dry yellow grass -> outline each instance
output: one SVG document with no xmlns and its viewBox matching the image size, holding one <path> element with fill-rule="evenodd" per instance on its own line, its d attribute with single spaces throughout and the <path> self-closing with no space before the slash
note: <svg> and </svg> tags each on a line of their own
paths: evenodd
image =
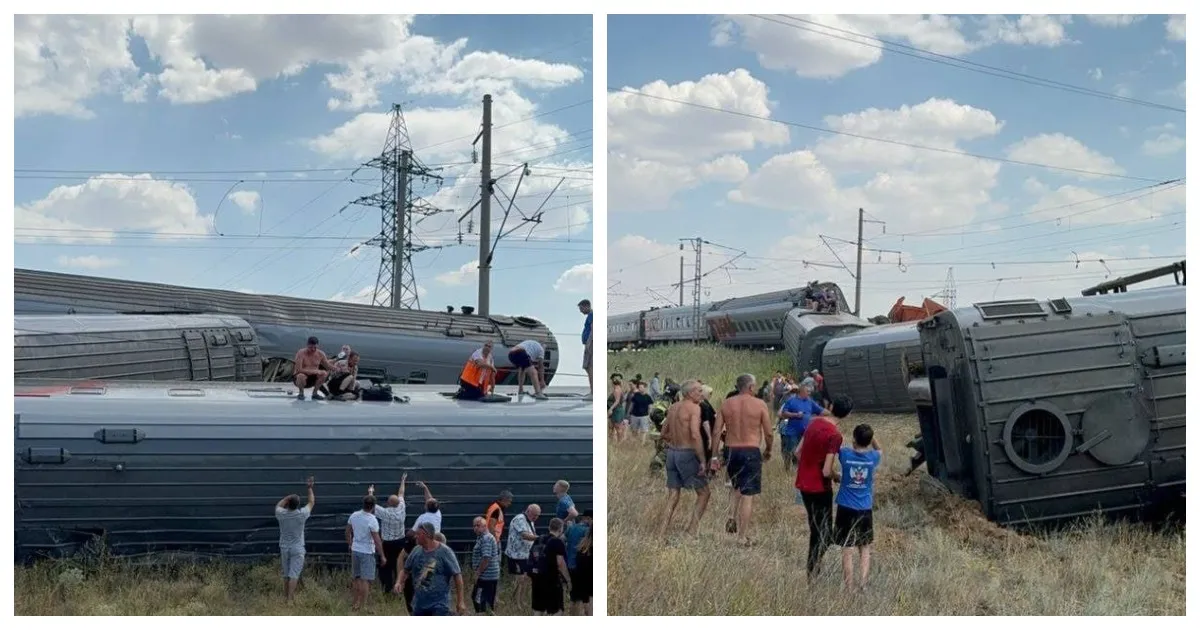
<svg viewBox="0 0 1200 630">
<path fill-rule="evenodd" d="M 29 567 L 17 567 L 15 571 L 15 615 L 174 615 L 193 616 L 222 615 L 350 615 L 349 571 L 306 566 L 295 605 L 284 603 L 278 565 L 274 563 L 242 565 L 219 562 L 198 564 L 175 562 L 155 567 L 136 566 L 117 559 L 90 562 L 44 561 Z M 511 578 L 504 576 L 501 582 L 497 615 L 532 615 L 528 599 L 516 602 Z M 384 597 L 376 584 L 364 613 L 368 615 L 407 615 L 403 599 L 395 596 Z M 463 574 L 468 590 L 473 583 L 473 576 Z M 465 596 L 469 610 L 471 606 L 468 592 Z"/>
<path fill-rule="evenodd" d="M 1183 530 L 1160 534 L 1142 526 L 1092 521 L 1066 531 L 1036 535 L 1019 534 L 987 522 L 974 503 L 921 490 L 921 470 L 907 477 L 908 453 L 905 444 L 917 432 L 915 416 L 854 415 L 852 421 L 872 423 L 887 455 L 876 488 L 876 538 L 870 590 L 864 595 L 841 593 L 840 551 L 834 546 L 825 557 L 822 576 L 812 588 L 805 584 L 808 526 L 794 500 L 794 474 L 785 474 L 776 456 L 765 467 L 764 492 L 755 502 L 752 534 L 760 544 L 748 550 L 737 546 L 723 528 L 730 504 L 722 473 L 698 536 L 686 536 L 682 531 L 695 496 L 685 492 L 666 541 L 655 537 L 654 530 L 666 498 L 664 476 L 648 472 L 653 448 L 630 443 L 608 446 L 608 613 L 612 615 L 1177 615 L 1185 614 L 1185 539 Z M 609 361 L 630 377 L 635 370 L 647 376 L 656 370 L 676 379 L 695 375 L 711 383 L 721 397 L 735 375 L 748 369 L 761 377 L 776 369 L 778 357 L 696 348 L 612 354 Z"/>
</svg>

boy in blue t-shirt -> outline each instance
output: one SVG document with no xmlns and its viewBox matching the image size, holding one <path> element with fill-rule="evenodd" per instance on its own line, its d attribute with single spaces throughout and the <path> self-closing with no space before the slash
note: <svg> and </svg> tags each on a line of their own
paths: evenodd
<svg viewBox="0 0 1200 630">
<path fill-rule="evenodd" d="M 861 575 L 858 588 L 864 591 L 870 564 L 871 546 L 873 542 L 873 494 L 876 475 L 881 462 L 882 451 L 869 425 L 861 424 L 853 430 L 854 446 L 841 446 L 838 455 L 841 477 L 841 484 L 836 498 L 837 510 L 834 527 L 834 543 L 842 546 L 842 563 L 845 590 L 854 588 L 854 557 L 856 550 L 860 556 Z"/>
</svg>

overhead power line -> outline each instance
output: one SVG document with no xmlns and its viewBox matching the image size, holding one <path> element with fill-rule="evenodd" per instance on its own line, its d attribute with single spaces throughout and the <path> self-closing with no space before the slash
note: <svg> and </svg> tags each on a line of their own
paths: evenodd
<svg viewBox="0 0 1200 630">
<path fill-rule="evenodd" d="M 761 15 L 751 15 L 753 17 L 787 27 L 884 51 L 920 60 L 1036 86 L 1064 91 L 1082 95 L 1135 105 L 1181 113 L 1187 112 L 1184 108 L 1128 97 L 1045 78 L 1000 67 L 975 62 L 955 56 L 938 53 L 851 30 L 836 27 L 791 15 L 776 14 L 774 18 Z M 851 37 L 840 36 L 830 31 L 840 32 Z M 871 40 L 879 44 L 874 44 L 863 39 Z"/>
<path fill-rule="evenodd" d="M 609 90 L 661 101 L 674 103 L 704 110 L 766 122 L 770 122 L 817 132 L 838 135 L 910 148 L 989 161 L 1089 175 L 1147 182 L 1159 182 L 1163 178 L 1150 178 L 1112 173 L 1100 172 L 1055 165 L 1030 162 L 939 147 L 934 147 L 890 139 L 871 136 L 784 120 L 697 103 L 689 101 L 651 94 L 630 88 L 616 88 L 609 86 Z"/>
</svg>

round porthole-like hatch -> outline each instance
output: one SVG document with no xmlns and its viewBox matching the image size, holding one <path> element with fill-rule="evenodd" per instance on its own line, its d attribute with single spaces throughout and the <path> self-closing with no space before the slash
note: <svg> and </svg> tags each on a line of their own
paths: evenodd
<svg viewBox="0 0 1200 630">
<path fill-rule="evenodd" d="M 513 318 L 513 320 L 515 323 L 525 327 L 536 328 L 542 324 L 537 320 L 529 317 L 522 316 L 518 316 Z"/>
<path fill-rule="evenodd" d="M 1139 413 L 1131 392 L 1113 392 L 1096 399 L 1084 412 L 1081 422 L 1083 449 L 1099 462 L 1109 465 L 1122 465 L 1135 461 L 1149 443 L 1152 425 L 1146 415 Z"/>
<path fill-rule="evenodd" d="M 1031 474 L 1046 474 L 1058 468 L 1069 456 L 1073 441 L 1069 422 L 1064 414 L 1051 404 L 1025 404 L 1013 412 L 1004 426 L 1002 440 L 1007 456 L 1018 469 Z"/>
</svg>

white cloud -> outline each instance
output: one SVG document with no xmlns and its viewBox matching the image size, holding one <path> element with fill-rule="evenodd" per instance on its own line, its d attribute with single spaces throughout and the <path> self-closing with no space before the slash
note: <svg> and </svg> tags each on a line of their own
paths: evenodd
<svg viewBox="0 0 1200 630">
<path fill-rule="evenodd" d="M 1099 81 L 1103 79 L 1103 75 L 1102 69 L 1097 67 L 1089 70 L 1087 75 L 1094 80 Z"/>
<path fill-rule="evenodd" d="M 1065 44 L 1074 43 L 1066 36 L 1065 27 L 1071 20 L 1069 16 L 1038 15 L 1021 15 L 1016 20 L 1000 15 L 987 15 L 981 19 L 982 24 L 979 30 L 979 36 L 985 44 L 1001 43 L 1013 45 L 1023 45 L 1047 47 L 1055 47 Z"/>
<path fill-rule="evenodd" d="M 782 124 L 751 118 L 735 116 L 623 92 L 608 94 L 608 122 L 610 206 L 613 210 L 653 210 L 667 208 L 675 193 L 710 182 L 739 182 L 747 176 L 749 169 L 742 158 L 733 153 L 765 146 L 782 146 L 789 141 L 788 128 Z M 747 114 L 756 117 L 770 117 L 772 108 L 766 84 L 742 68 L 723 74 L 710 74 L 697 81 L 687 81 L 672 85 L 658 80 L 635 89 L 639 92 Z"/>
<path fill-rule="evenodd" d="M 535 160 L 539 157 L 556 153 L 558 145 L 571 141 L 571 132 L 538 120 L 526 120 L 538 113 L 537 104 L 512 91 L 493 95 L 493 126 L 505 126 L 495 131 L 493 137 L 493 153 L 496 162 Z M 470 161 L 472 137 L 465 137 L 464 130 L 478 129 L 482 114 L 482 105 L 474 102 L 459 107 L 407 109 L 404 113 L 410 133 L 410 141 L 420 159 L 428 161 Z M 360 114 L 333 130 L 308 142 L 311 149 L 333 159 L 365 160 L 378 155 L 389 128 L 391 112 L 368 112 Z M 586 157 L 590 152 L 580 151 L 581 157 Z M 585 145 L 575 142 L 571 148 Z"/>
<path fill-rule="evenodd" d="M 1161 133 L 1155 138 L 1144 142 L 1142 146 L 1142 152 L 1147 155 L 1152 156 L 1162 156 L 1172 154 L 1184 149 L 1186 144 L 1183 138 L 1167 133 Z"/>
<path fill-rule="evenodd" d="M 1023 45 L 1052 47 L 1070 42 L 1063 27 L 1071 18 L 1063 16 L 1024 15 L 1015 19 L 998 15 L 972 19 L 976 32 L 973 38 L 964 33 L 970 25 L 961 18 L 940 15 L 797 15 L 775 16 L 768 20 L 749 15 L 727 15 L 716 18 L 712 33 L 712 45 L 729 46 L 736 42 L 755 53 L 760 64 L 766 69 L 794 71 L 800 77 L 833 79 L 877 63 L 884 53 L 878 40 L 896 41 L 938 54 L 961 55 L 995 44 Z"/>
<path fill-rule="evenodd" d="M 95 255 L 84 255 L 82 256 L 60 256 L 56 259 L 56 263 L 61 267 L 71 269 L 77 269 L 96 270 L 114 267 L 122 265 L 123 261 L 117 258 L 109 257 L 103 257 Z"/>
<path fill-rule="evenodd" d="M 569 65 L 514 59 L 500 53 L 477 51 L 463 55 L 467 42 L 464 38 L 447 44 L 412 32 L 413 16 L 341 15 L 213 15 L 165 16 L 18 16 L 16 24 L 16 115 L 54 114 L 90 116 L 85 104 L 92 96 L 119 92 L 127 102 L 143 102 L 151 91 L 171 103 L 192 104 L 216 101 L 256 90 L 263 81 L 294 76 L 311 66 L 329 66 L 325 83 L 336 94 L 327 102 L 331 110 L 355 111 L 379 106 L 381 89 L 398 80 L 408 85 L 410 93 L 468 95 L 502 91 L 520 86 L 543 90 L 581 80 L 583 71 Z M 156 66 L 156 74 L 143 73 L 132 60 L 130 36 L 141 38 Z"/>
<path fill-rule="evenodd" d="M 138 85 L 138 71 L 129 50 L 128 20 L 117 16 L 44 16 L 16 15 L 14 32 L 15 112 L 17 117 L 44 113 L 86 118 L 94 115 L 83 103 L 92 96 L 120 91 L 122 85 Z M 137 88 L 130 91 L 130 96 L 137 97 Z"/>
<path fill-rule="evenodd" d="M 436 276 L 436 281 L 443 284 L 453 286 L 459 286 L 475 282 L 478 277 L 479 260 L 472 260 L 456 270 L 445 272 Z"/>
<path fill-rule="evenodd" d="M 865 206 L 899 232 L 927 228 L 948 221 L 961 222 L 993 204 L 989 192 L 995 187 L 999 164 L 962 156 L 921 150 L 845 136 L 821 138 L 812 149 L 772 156 L 727 196 L 730 201 L 787 211 L 805 228 Z M 931 99 L 923 103 L 891 110 L 873 108 L 841 116 L 829 116 L 824 120 L 830 128 L 857 134 L 961 152 L 958 142 L 996 135 L 1004 125 L 990 112 L 942 99 Z M 845 180 L 854 175 L 857 185 L 847 185 Z"/>
<path fill-rule="evenodd" d="M 1085 16 L 1088 21 L 1098 26 L 1109 28 L 1113 28 L 1129 26 L 1138 22 L 1145 18 L 1145 15 L 1122 14 L 1090 14 Z"/>
<path fill-rule="evenodd" d="M 260 195 L 257 191 L 239 190 L 229 194 L 229 200 L 236 205 L 246 213 L 252 214 L 260 207 L 261 201 Z"/>
<path fill-rule="evenodd" d="M 212 215 L 201 215 L 191 191 L 183 184 L 155 179 L 150 175 L 105 174 L 92 177 L 83 184 L 55 187 L 41 200 L 15 206 L 15 223 L 18 241 L 107 242 L 117 231 L 151 231 L 169 236 L 174 234 L 203 235 L 212 232 Z"/>
<path fill-rule="evenodd" d="M 328 298 L 331 301 L 336 302 L 371 305 L 374 294 L 375 285 L 369 285 L 353 292 L 338 292 Z"/>
<path fill-rule="evenodd" d="M 1010 159 L 1026 162 L 1051 165 L 1099 173 L 1124 174 L 1124 169 L 1119 166 L 1115 160 L 1091 149 L 1078 140 L 1061 133 L 1052 133 L 1026 138 L 1008 147 L 1007 154 Z M 1086 179 L 1094 179 L 1101 176 L 1060 171 L 1063 175 L 1071 175 Z"/>
<path fill-rule="evenodd" d="M 1165 27 L 1167 39 L 1171 41 L 1186 41 L 1186 15 L 1170 15 L 1165 23 Z"/>
<path fill-rule="evenodd" d="M 1054 208 L 1064 208 L 1058 213 L 1045 212 L 1038 220 L 1071 214 L 1068 225 L 1114 223 L 1147 219 L 1183 208 L 1187 186 L 1164 187 L 1154 194 L 1141 193 L 1120 198 L 1110 198 L 1111 193 L 1102 193 L 1084 187 L 1065 185 L 1053 190 L 1047 190 L 1028 212 L 1041 212 Z M 1138 229 L 1130 226 L 1127 230 Z"/>
<path fill-rule="evenodd" d="M 593 272 L 593 266 L 591 262 L 574 266 L 563 272 L 554 284 L 554 290 L 566 293 L 588 295 L 592 294 Z"/>
</svg>

